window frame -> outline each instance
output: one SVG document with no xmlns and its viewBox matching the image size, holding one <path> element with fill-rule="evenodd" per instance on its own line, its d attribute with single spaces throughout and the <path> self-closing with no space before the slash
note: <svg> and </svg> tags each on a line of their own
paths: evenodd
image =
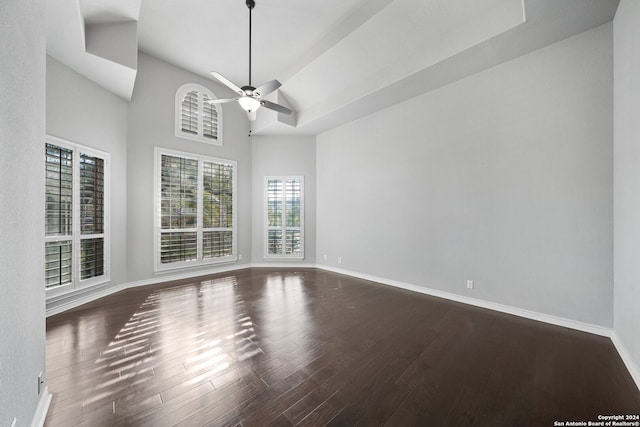
<svg viewBox="0 0 640 427">
<path fill-rule="evenodd" d="M 109 153 L 71 141 L 50 135 L 45 135 L 45 145 L 50 144 L 72 151 L 72 230 L 71 235 L 62 235 L 44 236 L 43 243 L 52 242 L 71 241 L 72 247 L 71 257 L 72 269 L 70 282 L 47 289 L 44 282 L 46 298 L 49 298 L 105 284 L 110 282 L 111 240 L 111 157 Z M 103 232 L 94 234 L 82 234 L 81 226 L 80 179 L 80 159 L 82 154 L 103 159 L 104 184 L 103 207 Z M 81 279 L 81 242 L 88 239 L 103 238 L 103 275 Z M 46 221 L 46 216 L 42 219 Z"/>
<path fill-rule="evenodd" d="M 217 139 L 209 138 L 204 136 L 203 107 L 203 95 L 207 95 L 210 99 L 217 99 L 212 91 L 201 85 L 193 83 L 183 84 L 176 92 L 175 101 L 175 136 L 177 137 L 205 143 L 217 146 L 223 146 L 223 110 L 220 104 L 211 104 L 217 113 Z M 181 114 L 182 102 L 186 94 L 195 90 L 198 94 L 198 108 L 197 112 L 198 118 L 198 132 L 196 135 L 183 131 L 181 125 Z"/>
<path fill-rule="evenodd" d="M 237 253 L 237 235 L 238 231 L 237 214 L 238 193 L 237 188 L 237 165 L 236 161 L 158 147 L 155 147 L 154 156 L 154 272 L 162 272 L 236 262 L 238 258 Z M 196 260 L 191 260 L 168 263 L 161 263 L 162 208 L 162 155 L 184 158 L 198 161 L 197 190 L 197 214 L 196 227 L 180 229 L 180 232 L 196 232 L 197 246 L 197 253 Z M 202 166 L 204 162 L 209 162 L 225 164 L 233 166 L 232 191 L 232 255 L 223 257 L 204 259 L 203 254 L 204 231 L 209 231 L 203 226 L 204 210 L 203 196 L 204 192 L 204 179 Z M 171 229 L 164 231 L 169 233 Z"/>
<path fill-rule="evenodd" d="M 264 259 L 275 260 L 304 260 L 305 256 L 305 185 L 304 175 L 293 175 L 291 176 L 265 176 L 263 191 L 264 197 L 263 216 L 264 220 L 263 227 L 263 241 L 264 249 L 263 253 Z M 284 219 L 286 214 L 286 197 L 282 198 L 282 226 L 280 228 L 283 232 L 283 240 L 286 235 L 286 230 L 293 229 L 300 231 L 300 240 L 301 254 L 269 254 L 269 230 L 275 228 L 269 226 L 268 210 L 268 184 L 270 180 L 279 180 L 283 182 L 289 180 L 299 180 L 300 184 L 300 227 L 287 227 Z"/>
</svg>

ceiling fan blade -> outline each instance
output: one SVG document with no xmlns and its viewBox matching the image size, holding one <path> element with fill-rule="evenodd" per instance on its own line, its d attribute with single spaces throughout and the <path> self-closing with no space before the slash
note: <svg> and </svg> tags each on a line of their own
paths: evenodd
<svg viewBox="0 0 640 427">
<path fill-rule="evenodd" d="M 245 95 L 244 94 L 243 90 L 225 77 L 218 73 L 212 70 L 211 75 L 214 77 L 219 81 L 235 92 L 241 95 Z"/>
<path fill-rule="evenodd" d="M 277 80 L 273 80 L 271 81 L 266 83 L 260 86 L 254 90 L 254 94 L 258 93 L 258 96 L 263 96 L 268 94 L 274 91 L 280 87 L 281 83 Z"/>
<path fill-rule="evenodd" d="M 205 100 L 204 102 L 211 104 L 218 104 L 227 103 L 231 102 L 238 101 L 239 98 L 228 98 L 224 99 L 213 99 Z"/>
<path fill-rule="evenodd" d="M 247 114 L 249 120 L 251 121 L 255 121 L 256 119 L 256 112 L 255 110 L 253 111 L 248 111 Z"/>
<path fill-rule="evenodd" d="M 288 108 L 283 106 L 266 100 L 260 100 L 260 104 L 264 107 L 281 113 L 287 114 L 291 114 L 292 112 L 293 111 Z"/>
</svg>

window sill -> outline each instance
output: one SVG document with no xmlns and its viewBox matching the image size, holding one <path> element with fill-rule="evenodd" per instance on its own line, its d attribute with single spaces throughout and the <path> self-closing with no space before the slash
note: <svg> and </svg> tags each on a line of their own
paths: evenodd
<svg viewBox="0 0 640 427">
<path fill-rule="evenodd" d="M 302 261 L 305 259 L 303 254 L 302 256 L 264 256 L 264 260 L 273 261 Z"/>
<path fill-rule="evenodd" d="M 238 261 L 238 256 L 233 256 L 221 260 L 205 262 L 185 262 L 181 263 L 171 264 L 165 266 L 161 264 L 155 266 L 154 273 L 159 274 L 175 272 L 176 271 L 201 269 L 210 267 L 221 266 L 237 263 Z"/>
</svg>

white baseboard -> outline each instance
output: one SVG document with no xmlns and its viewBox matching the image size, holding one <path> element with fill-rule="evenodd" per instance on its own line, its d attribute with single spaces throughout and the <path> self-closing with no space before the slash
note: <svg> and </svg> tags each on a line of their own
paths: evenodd
<svg viewBox="0 0 640 427">
<path fill-rule="evenodd" d="M 126 283 L 123 289 L 136 288 L 134 287 L 146 286 L 166 282 L 180 280 L 191 279 L 197 277 L 205 276 L 222 273 L 251 268 L 251 264 L 233 264 L 231 265 L 227 265 L 204 270 L 189 271 L 185 271 L 178 273 L 159 273 L 153 278 Z"/>
<path fill-rule="evenodd" d="M 395 280 L 328 266 L 308 263 L 254 263 L 250 264 L 235 264 L 208 270 L 188 271 L 171 274 L 160 274 L 151 278 L 98 289 L 94 292 L 73 293 L 47 300 L 47 317 L 73 308 L 119 291 L 131 288 L 156 284 L 168 281 L 181 280 L 208 275 L 229 272 L 249 268 L 316 268 L 363 279 L 420 293 L 497 311 L 560 326 L 607 337 L 612 337 L 612 330 L 609 328 L 509 306 L 433 289 Z"/>
<path fill-rule="evenodd" d="M 159 273 L 154 277 L 147 279 L 115 285 L 104 285 L 86 289 L 77 292 L 73 292 L 50 298 L 46 302 L 46 317 L 54 315 L 71 309 L 123 290 L 136 287 L 156 284 L 169 281 L 180 280 L 250 268 L 252 264 L 232 264 L 205 270 L 187 271 L 183 271 L 179 273 Z"/>
<path fill-rule="evenodd" d="M 611 337 L 612 331 L 610 328 L 559 317 L 501 304 L 455 294 L 394 280 L 327 266 L 318 265 L 317 268 L 374 282 L 437 297 L 513 315 L 543 322 L 576 330 L 607 337 Z"/>
<path fill-rule="evenodd" d="M 180 280 L 250 268 L 314 268 L 333 272 L 407 290 L 509 314 L 538 321 L 610 338 L 625 364 L 637 386 L 640 390 L 640 369 L 620 339 L 612 329 L 605 327 L 510 306 L 433 289 L 395 280 L 323 265 L 304 263 L 253 263 L 251 264 L 236 264 L 209 270 L 202 270 L 172 274 L 160 274 L 152 278 L 100 289 L 96 292 L 66 295 L 62 298 L 59 297 L 47 302 L 47 317 L 125 289 L 156 284 L 168 281 Z M 47 409 L 51 398 L 50 394 L 46 405 Z"/>
<path fill-rule="evenodd" d="M 44 426 L 44 425 L 49 408 L 52 399 L 52 395 L 48 391 L 48 387 L 45 387 L 40 399 L 31 423 L 31 427 L 40 427 Z"/>
<path fill-rule="evenodd" d="M 620 338 L 614 331 L 611 336 L 611 339 L 620 356 L 639 390 L 640 390 L 640 367 L 635 361 L 632 357 L 630 353 Z"/>
<path fill-rule="evenodd" d="M 314 268 L 317 266 L 311 263 L 291 262 L 274 262 L 272 263 L 234 264 L 219 266 L 204 270 L 173 272 L 159 272 L 152 278 L 115 285 L 108 284 L 73 292 L 50 298 L 46 302 L 46 316 L 48 317 L 74 308 L 98 299 L 126 289 L 156 284 L 164 282 L 187 279 L 214 274 L 229 272 L 249 268 Z"/>
<path fill-rule="evenodd" d="M 363 279 L 382 284 L 396 287 L 424 294 L 493 310 L 576 330 L 610 338 L 636 385 L 640 391 L 640 367 L 634 360 L 628 350 L 614 330 L 605 327 L 550 315 L 477 299 L 414 285 L 403 282 L 327 266 L 317 265 L 316 268 Z"/>
<path fill-rule="evenodd" d="M 312 263 L 292 262 L 275 262 L 271 263 L 252 263 L 251 266 L 253 268 L 317 268 L 316 264 Z"/>
<path fill-rule="evenodd" d="M 113 285 L 110 283 L 80 290 L 76 292 L 72 292 L 47 299 L 46 304 L 46 317 L 48 317 L 63 312 L 119 291 L 125 288 L 121 285 Z"/>
</svg>

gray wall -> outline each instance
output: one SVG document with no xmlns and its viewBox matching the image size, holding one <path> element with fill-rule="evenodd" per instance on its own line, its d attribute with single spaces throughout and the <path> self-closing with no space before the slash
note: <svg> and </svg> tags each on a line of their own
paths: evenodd
<svg viewBox="0 0 640 427">
<path fill-rule="evenodd" d="M 620 3 L 614 22 L 614 58 L 615 62 L 614 109 L 614 160 L 615 168 L 614 183 L 615 241 L 615 280 L 614 325 L 615 333 L 624 344 L 635 364 L 636 381 L 640 381 L 640 318 L 638 307 L 640 300 L 640 263 L 638 259 L 640 252 L 640 84 L 638 78 L 640 72 L 640 2 L 633 0 L 624 0 Z"/>
<path fill-rule="evenodd" d="M 322 134 L 317 137 L 317 263 L 339 268 L 607 327 L 613 325 L 612 99 L 613 95 L 612 24 L 607 24 Z M 474 280 L 476 289 L 466 290 L 466 279 Z"/>
<path fill-rule="evenodd" d="M 0 222 L 0 344 L 0 425 L 9 427 L 16 416 L 18 426 L 30 425 L 40 398 L 37 392 L 37 376 L 45 370 L 45 304 L 44 277 L 44 190 L 43 186 L 44 172 L 45 95 L 45 2 L 41 0 L 28 1 L 4 0 L 0 4 L 0 136 L 0 204 L 2 211 Z"/>
<path fill-rule="evenodd" d="M 316 215 L 316 191 L 315 136 L 253 136 L 252 141 L 253 205 L 253 235 L 252 256 L 253 262 L 258 264 L 265 263 L 295 263 L 314 264 L 316 260 L 316 235 L 315 231 Z M 305 184 L 304 194 L 305 206 L 305 258 L 301 261 L 264 259 L 264 211 L 265 207 L 264 176 L 295 176 L 293 175 L 304 176 Z"/>
<path fill-rule="evenodd" d="M 111 284 L 116 285 L 127 283 L 127 243 L 126 239 L 127 207 L 127 103 L 120 98 L 99 86 L 51 57 L 47 57 L 46 104 L 46 130 L 48 134 L 109 153 L 111 158 Z"/>
<path fill-rule="evenodd" d="M 154 198 L 154 146 L 238 161 L 238 251 L 243 257 L 239 264 L 250 263 L 251 243 L 251 146 L 249 140 L 249 126 L 244 112 L 235 104 L 223 104 L 224 126 L 224 146 L 221 147 L 176 137 L 174 127 L 175 95 L 178 88 L 187 83 L 195 83 L 209 88 L 217 97 L 224 98 L 231 96 L 230 91 L 214 82 L 176 67 L 140 52 L 138 60 L 138 72 L 133 97 L 128 109 L 128 125 L 127 178 L 128 182 L 127 227 L 129 263 L 128 268 L 128 280 L 132 282 L 157 278 L 162 279 L 162 274 L 154 274 L 153 250 Z M 216 268 L 210 266 L 194 269 L 173 271 L 165 274 L 203 271 L 203 274 Z"/>
</svg>

